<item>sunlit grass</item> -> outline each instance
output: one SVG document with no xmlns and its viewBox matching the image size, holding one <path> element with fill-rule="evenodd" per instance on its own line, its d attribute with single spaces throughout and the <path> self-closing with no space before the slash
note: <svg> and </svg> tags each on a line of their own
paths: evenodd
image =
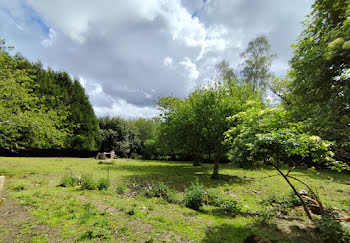
<svg viewBox="0 0 350 243">
<path fill-rule="evenodd" d="M 60 239 L 70 240 L 127 241 L 163 241 L 241 242 L 250 234 L 255 233 L 282 242 L 313 242 L 319 238 L 311 239 L 309 234 L 298 234 L 256 224 L 254 215 L 266 210 L 266 206 L 261 204 L 261 200 L 264 196 L 274 193 L 281 196 L 291 193 L 288 185 L 275 171 L 266 169 L 257 171 L 245 170 L 226 164 L 220 165 L 220 173 L 223 175 L 220 180 L 211 180 L 212 165 L 206 164 L 199 167 L 192 166 L 192 162 L 178 162 L 148 161 L 121 159 L 115 160 L 113 164 L 98 164 L 99 160 L 82 158 L 9 158 L 1 157 L 0 162 L 0 175 L 6 175 L 6 197 L 27 210 L 31 218 L 31 228 L 20 226 L 20 231 L 17 235 L 18 241 L 28 238 L 45 242 Z M 121 185 L 126 185 L 130 190 L 151 181 L 161 181 L 180 195 L 196 179 L 208 189 L 213 188 L 225 195 L 243 203 L 242 213 L 237 215 L 228 214 L 212 206 L 204 206 L 199 212 L 175 204 L 170 204 L 159 198 L 148 199 L 138 194 L 118 194 L 116 188 Z M 302 179 L 318 191 L 321 199 L 327 207 L 350 211 L 349 197 L 350 193 L 349 174 L 323 171 L 318 174 L 304 169 L 297 169 L 294 173 L 296 177 Z M 108 191 L 92 191 L 59 187 L 61 178 L 71 170 L 77 175 L 90 174 L 96 180 L 109 177 L 111 186 Z M 11 223 L 0 231 L 0 236 L 5 237 L 15 228 Z M 54 229 L 47 235 L 41 225 Z M 295 183 L 298 189 L 305 189 L 302 185 Z M 23 184 L 25 188 L 17 190 Z"/>
</svg>

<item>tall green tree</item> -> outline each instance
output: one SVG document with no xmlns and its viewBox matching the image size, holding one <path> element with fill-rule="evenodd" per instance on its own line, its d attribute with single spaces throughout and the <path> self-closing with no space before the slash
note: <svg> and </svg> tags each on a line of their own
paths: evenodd
<svg viewBox="0 0 350 243">
<path fill-rule="evenodd" d="M 123 157 L 127 157 L 131 155 L 131 153 L 140 153 L 141 145 L 141 141 L 135 128 L 130 126 L 128 122 L 120 118 L 116 117 L 112 118 L 108 117 L 99 118 L 99 122 L 100 130 L 102 137 L 102 141 L 100 151 L 109 151 L 114 150 L 118 156 Z"/>
<path fill-rule="evenodd" d="M 101 138 L 98 121 L 93 109 L 83 88 L 77 79 L 72 80 L 68 73 L 60 71 L 54 71 L 49 68 L 47 70 L 43 68 L 41 62 L 36 63 L 32 64 L 35 76 L 36 76 L 35 81 L 38 85 L 34 90 L 38 97 L 41 97 L 47 107 L 54 110 L 58 113 L 68 113 L 65 125 L 71 132 L 71 136 L 67 137 L 65 144 L 66 149 L 93 151 L 100 148 Z"/>
<path fill-rule="evenodd" d="M 267 86 L 269 78 L 271 77 L 270 69 L 272 62 L 276 55 L 270 53 L 270 45 L 268 40 L 265 35 L 261 35 L 256 38 L 248 43 L 248 46 L 246 50 L 240 54 L 242 59 L 241 67 L 243 65 L 243 69 L 241 72 L 243 76 L 243 82 L 251 84 L 253 88 L 253 91 L 260 89 L 265 90 Z"/>
<path fill-rule="evenodd" d="M 238 80 L 237 76 L 232 67 L 230 67 L 229 61 L 223 60 L 222 61 L 215 65 L 217 73 L 218 73 L 218 78 L 217 76 L 218 81 L 225 83 L 228 85 L 231 85 L 231 82 L 235 82 Z"/>
<path fill-rule="evenodd" d="M 144 142 L 149 139 L 153 139 L 155 135 L 156 128 L 156 124 L 154 120 L 150 119 L 140 118 L 137 119 L 128 121 L 129 125 L 136 129 L 142 142 Z"/>
<path fill-rule="evenodd" d="M 0 146 L 11 150 L 39 148 L 59 148 L 64 146 L 64 141 L 69 133 L 63 124 L 66 120 L 67 116 L 61 113 L 60 115 L 53 110 L 49 109 L 33 91 L 37 87 L 34 81 L 35 77 L 31 69 L 23 69 L 23 60 L 15 58 L 8 53 L 8 49 L 5 45 L 5 41 L 0 41 Z"/>
<path fill-rule="evenodd" d="M 291 104 L 289 108 L 293 113 L 295 119 L 300 120 L 308 120 L 312 131 L 325 139 L 336 141 L 339 147 L 336 156 L 340 159 L 350 161 L 350 155 L 350 56 L 350 0 L 316 0 L 312 7 L 312 11 L 304 23 L 304 29 L 294 46 L 294 55 L 290 62 L 292 69 L 292 73 L 293 81 L 291 85 L 292 89 Z"/>
<path fill-rule="evenodd" d="M 192 159 L 198 159 L 206 156 L 214 161 L 213 179 L 218 176 L 218 172 L 220 160 L 224 157 L 227 151 L 227 147 L 222 143 L 224 139 L 224 133 L 229 128 L 229 124 L 226 118 L 245 109 L 248 100 L 260 98 L 258 93 L 252 91 L 251 85 L 238 85 L 232 81 L 230 85 L 219 83 L 198 88 L 184 100 L 173 97 L 164 97 L 159 99 L 158 103 L 161 112 L 160 116 L 162 120 L 160 127 L 160 138 L 164 146 L 168 147 L 169 152 L 187 155 L 193 155 Z"/>
</svg>

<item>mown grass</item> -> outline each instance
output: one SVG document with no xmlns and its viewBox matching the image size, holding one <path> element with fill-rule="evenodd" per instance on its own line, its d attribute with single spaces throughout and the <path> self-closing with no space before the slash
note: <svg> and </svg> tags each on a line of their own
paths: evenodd
<svg viewBox="0 0 350 243">
<path fill-rule="evenodd" d="M 285 181 L 273 170 L 268 169 L 251 171 L 242 169 L 226 164 L 220 166 L 221 179 L 211 181 L 212 164 L 195 167 L 189 162 L 146 161 L 122 159 L 115 160 L 113 164 L 98 164 L 98 160 L 75 158 L 9 158 L 1 157 L 0 162 L 0 175 L 6 175 L 6 205 L 0 208 L 0 213 L 7 216 L 0 219 L 0 239 L 7 241 L 51 242 L 60 240 L 73 241 L 118 241 L 157 242 L 161 241 L 178 242 L 186 241 L 203 242 L 242 242 L 250 234 L 257 234 L 279 242 L 320 242 L 320 235 L 305 218 L 302 210 L 287 209 L 289 216 L 288 220 L 273 216 L 269 217 L 269 212 L 274 209 L 261 203 L 263 199 L 274 194 L 280 197 L 289 195 L 290 189 Z M 244 204 L 240 214 L 228 213 L 219 208 L 207 205 L 196 211 L 177 204 L 171 204 L 160 198 L 147 198 L 138 193 L 132 193 L 156 181 L 160 181 L 182 196 L 184 189 L 197 179 L 208 189 L 216 190 L 226 196 L 234 199 Z M 319 171 L 319 174 L 303 169 L 297 169 L 293 174 L 318 190 L 321 199 L 326 207 L 340 209 L 350 213 L 350 195 L 349 174 L 329 171 Z M 81 190 L 74 187 L 58 187 L 61 178 L 71 170 L 77 175 L 90 174 L 95 181 L 108 176 L 111 186 L 106 191 L 90 190 Z M 15 219 L 3 222 L 8 216 L 6 210 L 10 211 L 12 207 L 28 215 L 28 219 L 17 225 Z M 306 189 L 301 184 L 295 183 L 298 189 Z M 272 222 L 266 226 L 263 216 Z"/>
</svg>

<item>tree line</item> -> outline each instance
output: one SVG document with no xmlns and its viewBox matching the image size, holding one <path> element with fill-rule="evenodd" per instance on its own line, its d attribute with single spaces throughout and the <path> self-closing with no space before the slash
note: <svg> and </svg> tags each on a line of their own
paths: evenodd
<svg viewBox="0 0 350 243">
<path fill-rule="evenodd" d="M 19 54 L 11 55 L 10 53 L 13 48 L 7 47 L 5 41 L 2 40 L 0 47 L 0 95 L 1 99 L 0 106 L 0 147 L 14 151 L 20 150 L 41 149 L 95 150 L 99 148 L 101 141 L 101 137 L 97 118 L 94 113 L 93 109 L 83 88 L 77 79 L 72 79 L 66 72 L 58 71 L 54 71 L 49 68 L 45 70 L 40 62 L 31 63 L 25 58 Z"/>
<path fill-rule="evenodd" d="M 8 47 L 3 39 L 0 43 L 0 145 L 3 151 L 22 152 L 39 151 L 51 150 L 58 152 L 65 151 L 69 152 L 80 151 L 108 151 L 115 150 L 119 157 L 129 157 L 133 154 L 142 155 L 145 141 L 153 137 L 156 124 L 153 120 L 147 120 L 142 118 L 135 120 L 126 120 L 116 117 L 112 118 L 108 117 L 97 118 L 86 94 L 78 79 L 70 76 L 66 71 L 55 71 L 49 68 L 45 69 L 40 62 L 30 62 L 19 53 L 12 55 L 13 47 Z"/>
</svg>

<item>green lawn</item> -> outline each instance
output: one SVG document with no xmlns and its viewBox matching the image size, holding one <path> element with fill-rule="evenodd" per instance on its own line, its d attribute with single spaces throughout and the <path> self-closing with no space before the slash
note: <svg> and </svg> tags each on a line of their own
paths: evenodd
<svg viewBox="0 0 350 243">
<path fill-rule="evenodd" d="M 0 242 L 21 242 L 88 241 L 185 242 L 242 242 L 248 235 L 257 234 L 277 242 L 320 242 L 320 233 L 312 223 L 308 221 L 300 207 L 279 210 L 261 202 L 274 196 L 279 198 L 287 197 L 291 191 L 286 182 L 273 170 L 246 171 L 228 164 L 220 165 L 221 180 L 211 180 L 212 165 L 193 166 L 190 162 L 173 162 L 118 159 L 112 165 L 100 164 L 94 159 L 70 158 L 12 158 L 0 157 L 0 175 L 6 175 L 6 199 L 0 209 Z M 182 197 L 184 189 L 197 179 L 208 189 L 214 190 L 242 203 L 242 212 L 235 214 L 226 212 L 220 208 L 208 205 L 197 211 L 185 207 L 181 205 L 168 203 L 160 198 L 147 198 L 138 193 L 140 189 L 145 187 L 156 181 L 161 181 Z M 319 171 L 319 175 L 304 169 L 297 169 L 293 174 L 318 190 L 321 199 L 327 208 L 333 208 L 346 213 L 350 212 L 350 195 L 349 174 L 329 171 Z M 89 173 L 96 180 L 107 177 L 108 171 L 111 186 L 108 191 L 91 191 L 74 188 L 57 187 L 64 174 L 68 173 L 68 167 L 78 175 Z M 115 189 L 121 185 L 127 185 L 129 191 L 123 194 L 118 194 Z M 301 184 L 295 183 L 298 189 L 306 189 Z"/>
</svg>

